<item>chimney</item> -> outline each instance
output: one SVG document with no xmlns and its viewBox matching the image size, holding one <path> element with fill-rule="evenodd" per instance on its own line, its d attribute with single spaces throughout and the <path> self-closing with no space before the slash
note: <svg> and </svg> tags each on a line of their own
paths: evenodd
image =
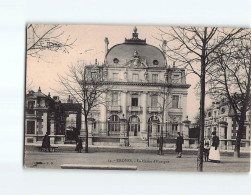
<svg viewBox="0 0 251 195">
<path fill-rule="evenodd" d="M 107 54 L 108 50 L 109 41 L 107 37 L 106 36 L 104 40 L 105 42 L 105 56 Z"/>
<path fill-rule="evenodd" d="M 166 55 L 167 47 L 167 41 L 165 40 L 163 40 L 162 45 L 162 49 L 164 54 Z"/>
</svg>

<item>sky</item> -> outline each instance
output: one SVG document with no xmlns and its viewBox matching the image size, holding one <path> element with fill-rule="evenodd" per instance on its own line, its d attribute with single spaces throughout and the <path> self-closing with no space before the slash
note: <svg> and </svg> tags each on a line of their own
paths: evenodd
<svg viewBox="0 0 251 195">
<path fill-rule="evenodd" d="M 26 72 L 27 80 L 31 83 L 31 88 L 36 92 L 40 86 L 43 93 L 45 94 L 58 95 L 52 90 L 60 88 L 57 82 L 58 74 L 62 75 L 68 71 L 68 65 L 73 65 L 82 62 L 89 64 L 93 64 L 97 58 L 99 64 L 102 64 L 104 60 L 104 55 L 105 45 L 104 40 L 107 36 L 109 40 L 109 48 L 116 44 L 123 43 L 125 38 L 131 38 L 134 26 L 120 26 L 98 25 L 66 25 L 61 27 L 55 35 L 59 32 L 64 32 L 60 39 L 64 41 L 70 36 L 70 41 L 74 42 L 72 49 L 68 49 L 69 54 L 61 51 L 54 52 L 52 51 L 41 51 L 42 58 L 27 56 L 26 61 Z M 198 81 L 198 77 L 192 73 L 187 76 L 187 83 L 192 86 L 188 89 L 187 110 L 188 119 L 193 121 L 195 116 L 199 111 L 199 97 L 196 93 L 195 86 Z M 157 47 L 162 43 L 154 37 L 159 37 L 159 31 L 157 26 L 137 26 L 139 38 L 146 39 L 147 44 L 153 45 Z M 207 107 L 211 102 L 207 97 L 206 102 Z M 167 61 L 168 65 L 172 66 L 172 62 Z M 41 25 L 41 29 L 45 26 Z M 28 32 L 28 38 L 30 35 Z"/>
</svg>

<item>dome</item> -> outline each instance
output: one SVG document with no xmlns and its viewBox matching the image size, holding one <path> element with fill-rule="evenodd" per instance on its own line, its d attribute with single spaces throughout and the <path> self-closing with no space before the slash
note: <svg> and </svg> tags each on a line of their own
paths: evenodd
<svg viewBox="0 0 251 195">
<path fill-rule="evenodd" d="M 133 37 L 130 39 L 125 39 L 125 42 L 121 44 L 118 44 L 114 46 L 110 49 L 109 50 L 106 55 L 106 64 L 109 66 L 122 66 L 122 67 L 126 66 L 130 66 L 130 64 L 140 64 L 140 67 L 161 67 L 166 66 L 166 60 L 164 55 L 162 51 L 156 47 L 151 45 L 146 44 L 146 40 L 139 39 L 138 36 L 137 30 L 135 27 L 134 30 Z"/>
</svg>

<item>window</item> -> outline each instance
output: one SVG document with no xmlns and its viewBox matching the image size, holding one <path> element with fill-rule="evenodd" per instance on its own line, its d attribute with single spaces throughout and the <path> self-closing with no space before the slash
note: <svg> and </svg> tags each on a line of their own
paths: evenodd
<svg viewBox="0 0 251 195">
<path fill-rule="evenodd" d="M 119 61 L 116 57 L 115 59 L 114 57 L 113 62 L 117 64 Z"/>
<path fill-rule="evenodd" d="M 152 74 L 152 81 L 154 82 L 158 82 L 158 74 Z"/>
<path fill-rule="evenodd" d="M 158 103 L 158 96 L 157 95 L 153 95 L 152 97 L 151 95 L 151 107 L 157 107 Z"/>
<path fill-rule="evenodd" d="M 174 74 L 173 77 L 173 83 L 180 83 L 180 74 Z"/>
<path fill-rule="evenodd" d="M 140 75 L 136 74 L 131 75 L 133 76 L 133 81 L 139 81 L 139 76 Z"/>
<path fill-rule="evenodd" d="M 35 101 L 28 101 L 28 114 L 33 114 L 36 112 L 33 110 L 35 105 Z"/>
<path fill-rule="evenodd" d="M 116 135 L 116 131 L 118 134 L 120 131 L 120 119 L 117 115 L 113 115 L 109 118 L 108 127 L 109 133 L 113 134 L 115 133 Z"/>
<path fill-rule="evenodd" d="M 94 80 L 97 78 L 97 72 L 91 72 L 91 79 Z"/>
<path fill-rule="evenodd" d="M 131 101 L 131 105 L 134 106 L 138 106 L 138 97 L 135 95 L 133 95 Z"/>
<path fill-rule="evenodd" d="M 173 95 L 172 102 L 172 108 L 178 108 L 179 100 L 179 96 L 177 95 Z"/>
<path fill-rule="evenodd" d="M 172 124 L 172 131 L 173 133 L 178 131 L 178 124 Z"/>
<path fill-rule="evenodd" d="M 160 121 L 158 117 L 156 116 L 151 116 L 148 120 L 148 132 L 151 133 L 152 133 L 152 130 L 153 126 L 152 122 L 154 119 L 157 120 L 157 124 L 158 124 L 157 128 L 157 132 L 155 133 L 159 133 L 160 131 Z"/>
<path fill-rule="evenodd" d="M 117 106 L 118 104 L 118 93 L 113 93 L 112 96 L 112 104 L 113 106 Z"/>
<path fill-rule="evenodd" d="M 118 73 L 113 73 L 113 80 L 116 81 L 118 80 Z"/>
<path fill-rule="evenodd" d="M 27 121 L 27 134 L 35 134 L 35 121 Z"/>
<path fill-rule="evenodd" d="M 159 64 L 158 60 L 153 60 L 153 65 L 158 65 Z"/>
</svg>

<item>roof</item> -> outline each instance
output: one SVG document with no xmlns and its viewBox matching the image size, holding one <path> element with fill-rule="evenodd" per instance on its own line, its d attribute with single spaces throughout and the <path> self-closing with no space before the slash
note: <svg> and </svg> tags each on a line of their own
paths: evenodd
<svg viewBox="0 0 251 195">
<path fill-rule="evenodd" d="M 130 62 L 135 63 L 132 61 L 137 60 L 144 64 L 148 67 L 153 67 L 166 66 L 166 59 L 164 53 L 158 48 L 152 45 L 147 44 L 145 40 L 139 39 L 138 36 L 137 30 L 138 29 L 134 28 L 134 32 L 131 39 L 125 39 L 125 42 L 120 44 L 115 45 L 111 48 L 109 50 L 106 55 L 105 60 L 107 65 L 110 66 L 126 66 Z"/>
</svg>

